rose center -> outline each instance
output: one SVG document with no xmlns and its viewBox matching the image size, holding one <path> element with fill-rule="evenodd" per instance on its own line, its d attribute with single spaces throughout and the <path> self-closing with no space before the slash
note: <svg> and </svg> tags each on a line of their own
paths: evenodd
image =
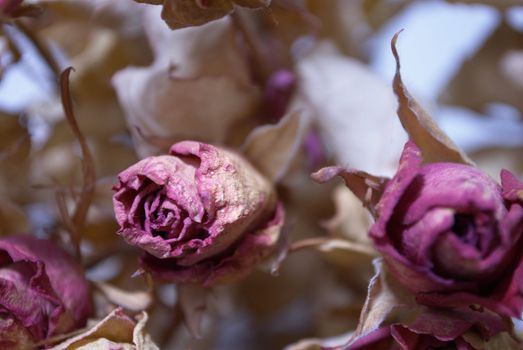
<svg viewBox="0 0 523 350">
<path fill-rule="evenodd" d="M 465 243 L 479 248 L 479 236 L 476 232 L 476 227 L 474 217 L 469 214 L 465 214 L 459 213 L 454 215 L 454 223 L 451 229 L 453 233 L 461 239 Z"/>
</svg>

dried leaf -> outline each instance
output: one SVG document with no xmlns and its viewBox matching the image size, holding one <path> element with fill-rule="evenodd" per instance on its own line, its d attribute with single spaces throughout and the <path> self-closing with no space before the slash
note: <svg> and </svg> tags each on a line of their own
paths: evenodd
<svg viewBox="0 0 523 350">
<path fill-rule="evenodd" d="M 322 226 L 326 228 L 332 236 L 342 237 L 354 242 L 363 243 L 371 246 L 372 244 L 368 235 L 368 231 L 373 221 L 372 217 L 368 211 L 361 205 L 361 201 L 344 185 L 338 185 L 333 192 L 333 199 L 335 206 L 335 215 L 329 219 L 322 222 Z"/>
<path fill-rule="evenodd" d="M 396 61 L 396 73 L 393 82 L 393 88 L 399 102 L 397 113 L 403 126 L 413 141 L 420 149 L 425 162 L 453 162 L 471 165 L 474 164 L 463 151 L 459 149 L 437 125 L 424 109 L 418 103 L 410 94 L 403 84 L 400 72 L 400 61 L 396 46 L 396 42 L 400 32 L 397 32 L 394 36 L 391 42 L 391 46 L 394 57 Z"/>
<path fill-rule="evenodd" d="M 162 1 L 156 0 L 137 0 L 135 1 L 151 4 L 158 5 L 162 4 L 163 6 L 161 17 L 171 29 L 177 29 L 185 27 L 202 25 L 208 22 L 224 17 L 234 10 L 234 5 L 242 6 L 252 8 L 265 7 L 270 4 L 271 0 L 215 0 L 211 1 L 193 0 L 166 0 Z"/>
<path fill-rule="evenodd" d="M 392 314 L 396 309 L 409 310 L 415 310 L 419 308 L 412 294 L 396 283 L 390 278 L 381 259 L 375 259 L 374 264 L 376 273 L 369 283 L 367 298 L 361 312 L 359 325 L 353 335 L 353 339 L 371 332 L 379 328 L 385 321 L 390 319 Z"/>
<path fill-rule="evenodd" d="M 146 312 L 142 312 L 138 317 L 138 322 L 135 327 L 133 333 L 133 342 L 137 350 L 159 350 L 158 346 L 152 341 L 151 336 L 147 333 L 145 328 L 148 320 L 148 315 Z"/>
<path fill-rule="evenodd" d="M 150 36 L 158 55 L 153 65 L 143 68 L 129 67 L 116 73 L 112 81 L 117 92 L 120 103 L 126 114 L 127 122 L 133 135 L 135 146 L 141 158 L 165 151 L 146 141 L 156 137 L 173 142 L 189 139 L 216 144 L 229 143 L 231 138 L 239 131 L 234 127 L 252 115 L 260 99 L 259 88 L 250 81 L 248 68 L 243 56 L 236 46 L 230 21 L 224 19 L 199 27 L 182 29 L 154 36 L 157 31 L 150 22 Z M 142 135 L 148 135 L 145 140 L 137 131 L 137 127 Z"/>
<path fill-rule="evenodd" d="M 185 325 L 193 337 L 197 339 L 202 339 L 202 322 L 204 314 L 207 308 L 207 296 L 208 290 L 197 285 L 181 284 L 177 286 L 179 300 L 179 304 L 184 317 Z"/>
<path fill-rule="evenodd" d="M 400 122 L 394 116 L 397 103 L 389 85 L 362 63 L 343 55 L 329 42 L 321 42 L 306 56 L 299 60 L 297 70 L 299 83 L 296 104 L 303 107 L 305 116 L 309 116 L 318 126 L 322 140 L 335 159 L 337 164 L 363 170 L 381 176 L 392 176 L 396 169 L 403 146 L 407 138 Z"/>
<path fill-rule="evenodd" d="M 242 148 L 242 152 L 257 168 L 261 173 L 274 182 L 278 181 L 284 176 L 297 152 L 302 140 L 305 123 L 304 119 L 298 111 L 292 111 L 280 120 L 280 122 L 274 125 L 264 125 L 257 128 L 251 132 Z"/>
<path fill-rule="evenodd" d="M 523 92 L 523 85 L 517 81 L 522 78 L 512 60 L 517 57 L 509 56 L 516 50 L 523 50 L 523 45 L 521 40 L 522 34 L 506 21 L 502 20 L 500 24 L 473 55 L 464 61 L 457 72 L 438 98 L 441 103 L 453 105 L 463 106 L 483 114 L 490 103 L 501 103 L 516 107 L 521 113 L 523 109 L 523 100 L 521 96 Z M 497 1 L 493 0 L 492 2 L 501 3 Z"/>
<path fill-rule="evenodd" d="M 86 331 L 63 342 L 52 348 L 52 350 L 92 350 L 107 349 L 142 350 L 156 350 L 160 349 L 152 342 L 149 335 L 145 333 L 144 329 L 145 323 L 148 318 L 147 313 L 142 312 L 137 323 L 124 313 L 122 309 L 118 308 L 111 312 L 109 315 Z"/>
<path fill-rule="evenodd" d="M 324 168 L 311 175 L 314 180 L 320 183 L 326 182 L 337 176 L 342 177 L 346 185 L 372 214 L 376 216 L 375 208 L 379 201 L 383 192 L 388 179 L 383 177 L 379 177 L 371 175 L 363 171 L 352 169 L 344 169 L 343 167 L 335 166 Z"/>
<path fill-rule="evenodd" d="M 102 292 L 111 303 L 118 305 L 126 309 L 134 311 L 139 311 L 147 309 L 151 305 L 152 301 L 152 295 L 150 291 L 129 291 L 121 289 L 113 285 L 107 283 L 99 282 L 94 282 L 95 286 Z"/>
</svg>

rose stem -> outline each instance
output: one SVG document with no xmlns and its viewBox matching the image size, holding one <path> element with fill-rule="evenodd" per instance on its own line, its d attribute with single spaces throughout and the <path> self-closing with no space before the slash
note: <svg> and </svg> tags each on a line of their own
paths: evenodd
<svg viewBox="0 0 523 350">
<path fill-rule="evenodd" d="M 72 67 L 68 67 L 60 74 L 60 89 L 63 109 L 66 118 L 73 133 L 76 137 L 80 145 L 82 154 L 82 170 L 83 180 L 82 191 L 76 205 L 72 220 L 77 233 L 71 232 L 76 246 L 77 257 L 81 257 L 80 252 L 81 234 L 81 230 L 84 226 L 88 210 L 94 196 L 96 177 L 93 158 L 85 138 L 78 125 L 74 113 L 70 92 L 69 81 L 69 77 Z"/>
</svg>

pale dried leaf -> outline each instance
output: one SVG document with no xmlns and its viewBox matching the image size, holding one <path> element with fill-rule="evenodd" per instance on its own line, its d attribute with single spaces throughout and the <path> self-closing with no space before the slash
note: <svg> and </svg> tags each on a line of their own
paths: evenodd
<svg viewBox="0 0 523 350">
<path fill-rule="evenodd" d="M 324 183 L 339 175 L 344 181 L 346 185 L 370 212 L 375 216 L 376 214 L 375 208 L 381 197 L 388 179 L 389 178 L 374 176 L 363 171 L 352 169 L 345 169 L 342 167 L 336 166 L 332 166 L 321 169 L 310 176 L 319 183 Z"/>
<path fill-rule="evenodd" d="M 284 350 L 319 350 L 323 349 L 323 345 L 321 339 L 306 339 L 298 341 L 298 342 L 285 347 Z"/>
<path fill-rule="evenodd" d="M 362 207 L 361 202 L 347 187 L 340 185 L 333 190 L 333 199 L 335 206 L 335 215 L 329 219 L 322 222 L 322 226 L 326 228 L 333 236 L 340 236 L 355 242 L 372 245 L 368 235 L 368 231 L 373 221 L 372 217 L 369 212 Z"/>
<path fill-rule="evenodd" d="M 146 332 L 145 328 L 149 317 L 146 312 L 142 312 L 138 317 L 139 320 L 134 329 L 133 334 L 133 342 L 137 350 L 159 350 L 158 346 L 153 342 L 150 335 Z"/>
<path fill-rule="evenodd" d="M 186 326 L 194 338 L 198 339 L 202 339 L 202 320 L 207 307 L 207 296 L 208 290 L 197 285 L 181 284 L 177 286 L 179 302 Z"/>
<path fill-rule="evenodd" d="M 153 65 L 144 68 L 129 67 L 116 73 L 112 81 L 123 109 L 139 155 L 145 157 L 166 151 L 147 141 L 157 137 L 162 140 L 168 140 L 172 143 L 185 139 L 189 139 L 216 144 L 227 143 L 237 131 L 235 125 L 249 118 L 255 110 L 260 98 L 259 88 L 250 81 L 248 67 L 236 45 L 230 21 L 220 20 L 201 27 L 189 28 L 165 33 L 161 28 L 156 28 L 151 21 L 147 21 L 151 39 L 158 55 Z M 148 138 L 142 138 L 137 129 Z M 160 36 L 154 36 L 155 32 L 162 32 Z"/>
<path fill-rule="evenodd" d="M 453 162 L 471 165 L 474 164 L 463 151 L 459 149 L 449 137 L 442 131 L 428 114 L 410 94 L 403 84 L 400 72 L 400 61 L 396 46 L 396 42 L 400 32 L 396 33 L 391 42 L 391 46 L 394 57 L 396 61 L 396 73 L 393 82 L 393 88 L 399 103 L 397 113 L 403 126 L 416 145 L 420 148 L 424 161 L 429 163 L 434 162 Z"/>
<path fill-rule="evenodd" d="M 284 176 L 288 169 L 301 144 L 302 139 L 305 126 L 305 121 L 298 110 L 289 113 L 276 124 L 272 125 L 264 125 L 257 128 L 251 132 L 242 148 L 242 152 L 261 173 L 274 182 L 278 181 Z"/>
<path fill-rule="evenodd" d="M 113 285 L 107 283 L 99 282 L 94 282 L 95 286 L 103 293 L 110 302 L 114 304 L 125 308 L 126 309 L 134 311 L 141 311 L 147 309 L 151 305 L 152 299 L 152 295 L 150 291 L 129 291 L 121 289 Z"/>
<path fill-rule="evenodd" d="M 397 103 L 388 83 L 384 81 L 362 63 L 354 59 L 342 55 L 331 42 L 323 41 L 298 62 L 297 70 L 299 85 L 295 102 L 297 106 L 303 106 L 304 114 L 309 115 L 318 126 L 324 143 L 335 158 L 337 164 L 363 170 L 381 176 L 392 176 L 396 169 L 403 146 L 407 138 L 400 122 L 394 117 Z"/>
<path fill-rule="evenodd" d="M 155 350 L 159 349 L 150 339 L 147 335 L 143 334 L 144 323 L 147 319 L 147 315 L 144 311 L 140 316 L 141 318 L 138 324 L 137 324 L 119 308 L 112 311 L 109 315 L 86 331 L 63 342 L 53 347 L 52 350 L 105 350 L 109 348 L 113 348 L 129 350 Z"/>
<path fill-rule="evenodd" d="M 307 339 L 303 339 L 295 343 L 289 345 L 284 348 L 284 350 L 320 350 L 328 348 L 329 349 L 333 349 L 332 347 L 337 345 L 346 343 L 351 337 L 353 333 L 349 332 L 337 336 L 321 339 L 315 338 Z"/>
</svg>

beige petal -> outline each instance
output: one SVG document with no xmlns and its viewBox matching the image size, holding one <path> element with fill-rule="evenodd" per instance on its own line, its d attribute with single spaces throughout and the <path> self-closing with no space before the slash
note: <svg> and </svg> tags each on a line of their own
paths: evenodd
<svg viewBox="0 0 523 350">
<path fill-rule="evenodd" d="M 120 103 L 126 114 L 127 122 L 133 134 L 136 148 L 141 157 L 160 153 L 161 149 L 145 140 L 156 137 L 168 140 L 167 144 L 186 139 L 190 139 L 212 143 L 225 143 L 234 131 L 234 125 L 252 114 L 260 98 L 258 88 L 250 83 L 247 67 L 235 45 L 229 21 L 219 21 L 202 27 L 183 29 L 170 33 L 156 44 L 158 57 L 154 64 L 146 68 L 130 67 L 120 71 L 113 77 L 113 84 L 117 92 Z M 137 128 L 147 138 L 143 137 L 137 132 Z"/>
<path fill-rule="evenodd" d="M 298 111 L 294 111 L 282 118 L 278 124 L 261 126 L 252 131 L 248 137 L 241 151 L 261 173 L 274 182 L 279 181 L 289 168 L 290 164 L 297 152 L 302 140 L 305 124 L 304 119 Z"/>
<path fill-rule="evenodd" d="M 395 116 L 396 101 L 389 85 L 371 72 L 362 63 L 344 56 L 329 42 L 322 42 L 298 63 L 298 81 L 301 82 L 296 103 L 304 106 L 304 111 L 309 113 L 321 131 L 322 138 L 340 165 L 363 170 L 378 175 L 392 176 L 396 169 L 406 136 L 399 122 Z"/>
<path fill-rule="evenodd" d="M 396 72 L 393 83 L 393 88 L 399 102 L 397 113 L 403 126 L 413 141 L 420 148 L 424 162 L 451 162 L 462 163 L 472 165 L 473 163 L 463 151 L 442 131 L 428 114 L 409 93 L 403 83 L 400 72 L 400 62 L 398 53 L 396 47 L 396 43 L 399 33 L 398 31 L 393 38 L 391 44 L 392 51 L 396 60 Z"/>
<path fill-rule="evenodd" d="M 52 350 L 105 350 L 113 348 L 135 350 L 155 350 L 159 349 L 150 339 L 148 335 L 144 333 L 144 325 L 147 320 L 147 315 L 144 311 L 139 317 L 141 320 L 137 323 L 127 315 L 119 308 L 110 313 L 107 317 L 97 323 L 88 330 L 59 344 L 52 348 Z"/>
</svg>

